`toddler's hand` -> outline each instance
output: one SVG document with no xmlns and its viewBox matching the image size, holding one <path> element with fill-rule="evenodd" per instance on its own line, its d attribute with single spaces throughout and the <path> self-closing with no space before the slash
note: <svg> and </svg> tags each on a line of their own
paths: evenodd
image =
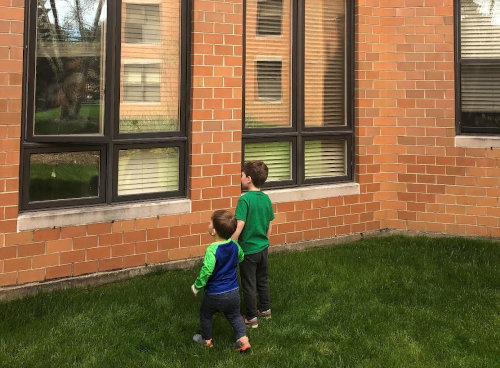
<svg viewBox="0 0 500 368">
<path fill-rule="evenodd" d="M 193 286 L 192 284 L 190 289 L 193 295 L 196 296 L 197 296 L 198 291 L 195 289 L 194 284 Z"/>
</svg>

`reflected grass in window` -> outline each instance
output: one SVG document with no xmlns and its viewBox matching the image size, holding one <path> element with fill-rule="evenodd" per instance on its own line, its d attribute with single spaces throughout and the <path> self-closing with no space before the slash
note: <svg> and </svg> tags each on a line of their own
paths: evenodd
<svg viewBox="0 0 500 368">
<path fill-rule="evenodd" d="M 63 153 L 32 154 L 30 157 L 30 175 L 29 198 L 30 202 L 37 201 L 94 197 L 98 196 L 99 178 L 99 152 L 65 152 Z"/>
</svg>

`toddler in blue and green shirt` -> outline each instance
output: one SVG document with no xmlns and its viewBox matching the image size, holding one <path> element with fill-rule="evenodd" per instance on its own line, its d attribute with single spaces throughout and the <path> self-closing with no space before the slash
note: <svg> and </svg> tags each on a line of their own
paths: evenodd
<svg viewBox="0 0 500 368">
<path fill-rule="evenodd" d="M 236 218 L 228 211 L 218 210 L 213 213 L 209 227 L 209 232 L 216 240 L 207 248 L 202 267 L 198 276 L 191 288 L 191 292 L 196 296 L 203 287 L 205 291 L 200 309 L 200 316 L 201 334 L 194 334 L 193 340 L 202 345 L 213 348 L 212 333 L 212 320 L 215 313 L 222 312 L 233 328 L 236 338 L 235 347 L 237 351 L 246 352 L 251 348 L 248 340 L 245 323 L 240 313 L 240 303 L 239 288 L 237 276 L 237 265 L 244 259 L 244 254 L 237 242 L 231 239 L 231 235 L 235 232 L 237 224 Z"/>
</svg>

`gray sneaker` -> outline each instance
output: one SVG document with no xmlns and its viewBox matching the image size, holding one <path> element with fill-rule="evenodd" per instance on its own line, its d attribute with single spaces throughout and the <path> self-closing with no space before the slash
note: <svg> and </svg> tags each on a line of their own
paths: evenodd
<svg viewBox="0 0 500 368">
<path fill-rule="evenodd" d="M 193 341 L 201 345 L 206 347 L 211 348 L 213 347 L 213 341 L 212 339 L 208 340 L 203 339 L 202 335 L 200 334 L 195 334 L 193 337 Z"/>
<path fill-rule="evenodd" d="M 268 310 L 262 311 L 258 310 L 258 316 L 259 318 L 270 319 L 271 317 L 271 309 L 266 309 Z"/>
</svg>

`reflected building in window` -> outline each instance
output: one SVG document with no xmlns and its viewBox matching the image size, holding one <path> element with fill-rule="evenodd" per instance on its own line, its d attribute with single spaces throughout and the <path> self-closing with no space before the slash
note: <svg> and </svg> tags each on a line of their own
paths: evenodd
<svg viewBox="0 0 500 368">
<path fill-rule="evenodd" d="M 178 118 L 179 96 L 179 74 L 180 70 L 179 45 L 180 36 L 178 23 L 170 20 L 179 16 L 179 2 L 168 0 L 124 0 L 122 7 L 122 27 L 120 93 L 120 133 L 136 133 L 170 131 L 175 131 L 179 129 Z"/>
</svg>

